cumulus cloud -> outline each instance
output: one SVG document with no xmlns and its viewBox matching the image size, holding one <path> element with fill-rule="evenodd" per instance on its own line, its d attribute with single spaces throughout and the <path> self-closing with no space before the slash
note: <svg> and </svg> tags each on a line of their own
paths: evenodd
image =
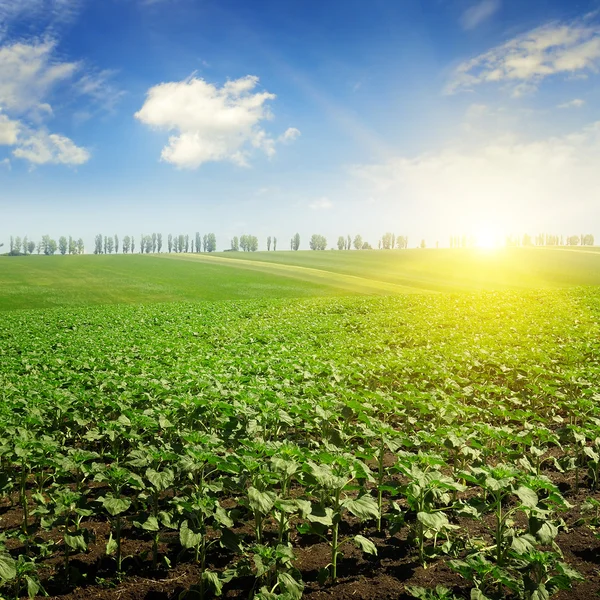
<svg viewBox="0 0 600 600">
<path fill-rule="evenodd" d="M 6 158 L 0 161 L 0 167 L 7 168 L 5 169 L 11 170 L 11 163 L 9 159 L 7 158 Z"/>
<path fill-rule="evenodd" d="M 327 197 L 323 197 L 309 204 L 310 209 L 319 211 L 332 209 L 333 204 Z"/>
<path fill-rule="evenodd" d="M 585 105 L 585 101 L 581 99 L 574 99 L 570 101 L 559 105 L 558 104 L 558 108 L 564 109 L 575 108 L 580 108 L 584 106 Z"/>
<path fill-rule="evenodd" d="M 431 231 L 474 233 L 483 222 L 508 232 L 534 231 L 557 222 L 574 227 L 584 227 L 600 216 L 600 121 L 568 135 L 526 142 L 515 135 L 507 135 L 479 144 L 457 145 L 439 152 L 411 157 L 397 157 L 383 163 L 354 167 L 353 173 L 366 188 L 364 192 L 384 202 L 387 218 L 418 227 L 426 223 Z"/>
<path fill-rule="evenodd" d="M 553 23 L 533 30 L 487 52 L 459 65 L 446 89 L 446 93 L 453 93 L 463 90 L 470 90 L 483 83 L 504 83 L 509 85 L 515 96 L 536 89 L 542 80 L 553 75 L 560 74 L 571 76 L 581 74 L 587 70 L 595 70 L 600 60 L 600 27 L 583 22 L 576 22 L 569 24 Z"/>
<path fill-rule="evenodd" d="M 500 0 L 481 0 L 481 1 L 468 8 L 463 14 L 461 18 L 461 25 L 466 30 L 474 29 L 497 12 L 501 6 Z"/>
<path fill-rule="evenodd" d="M 89 160 L 90 154 L 85 148 L 79 147 L 71 140 L 67 137 L 56 134 L 50 134 L 40 130 L 19 142 L 18 147 L 13 151 L 13 155 L 18 158 L 26 160 L 35 165 L 52 164 L 61 164 L 74 166 L 83 164 Z"/>
<path fill-rule="evenodd" d="M 269 157 L 275 154 L 275 141 L 261 126 L 262 122 L 272 117 L 267 102 L 275 99 L 275 95 L 265 91 L 259 92 L 254 91 L 259 81 L 258 77 L 249 75 L 239 79 L 226 82 L 221 88 L 198 77 L 191 77 L 183 81 L 158 84 L 148 90 L 145 103 L 135 116 L 140 122 L 155 128 L 174 132 L 161 154 L 161 159 L 182 168 L 195 169 L 205 162 L 228 160 L 240 165 L 246 165 L 248 160 L 248 150 L 252 147 L 260 149 Z"/>
<path fill-rule="evenodd" d="M 7 145 L 11 146 L 16 144 L 20 127 L 20 122 L 9 119 L 7 116 L 0 114 L 0 145 Z"/>
</svg>

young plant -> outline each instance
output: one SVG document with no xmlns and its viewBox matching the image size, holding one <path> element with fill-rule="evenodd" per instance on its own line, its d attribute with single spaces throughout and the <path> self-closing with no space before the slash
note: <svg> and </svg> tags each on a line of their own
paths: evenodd
<svg viewBox="0 0 600 600">
<path fill-rule="evenodd" d="M 312 532 L 328 543 L 331 549 L 331 560 L 327 568 L 332 582 L 337 579 L 337 567 L 341 547 L 352 539 L 363 552 L 376 555 L 377 550 L 374 544 L 362 535 L 358 535 L 341 538 L 339 529 L 344 514 L 347 510 L 361 521 L 372 519 L 377 520 L 379 513 L 377 501 L 367 493 L 355 498 L 348 494 L 353 490 L 349 484 L 358 479 L 373 481 L 370 471 L 366 465 L 351 457 L 338 456 L 330 458 L 332 464 L 318 464 L 310 460 L 305 464 L 306 481 L 318 500 L 313 503 L 311 511 L 307 516 L 310 526 L 299 527 L 301 532 Z M 331 538 L 326 534 L 331 530 Z"/>
</svg>

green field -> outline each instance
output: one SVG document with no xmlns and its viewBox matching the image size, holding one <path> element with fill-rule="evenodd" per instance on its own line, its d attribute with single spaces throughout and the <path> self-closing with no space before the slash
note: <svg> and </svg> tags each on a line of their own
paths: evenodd
<svg viewBox="0 0 600 600">
<path fill-rule="evenodd" d="M 200 254 L 46 256 L 0 257 L 0 310 L 98 304 L 143 303 L 207 300 L 385 294 L 514 289 L 537 289 L 592 285 L 600 285 L 600 254 L 594 250 L 520 248 L 498 251 L 462 250 L 426 250 L 354 252 L 276 252 Z"/>
</svg>

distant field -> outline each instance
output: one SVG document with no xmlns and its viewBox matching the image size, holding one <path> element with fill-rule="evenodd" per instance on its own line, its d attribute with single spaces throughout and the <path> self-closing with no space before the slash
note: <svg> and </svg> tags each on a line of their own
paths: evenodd
<svg viewBox="0 0 600 600">
<path fill-rule="evenodd" d="M 457 250 L 357 251 L 224 253 L 214 254 L 113 255 L 0 257 L 0 310 L 62 306 L 256 298 L 272 298 L 386 294 L 533 288 L 553 288 L 600 284 L 600 253 L 593 249 L 579 250 L 520 248 L 500 251 Z"/>
</svg>

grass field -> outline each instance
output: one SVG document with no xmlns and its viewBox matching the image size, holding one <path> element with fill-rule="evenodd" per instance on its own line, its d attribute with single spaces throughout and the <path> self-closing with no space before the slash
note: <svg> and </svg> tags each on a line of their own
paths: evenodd
<svg viewBox="0 0 600 600">
<path fill-rule="evenodd" d="M 105 304 L 260 298 L 272 298 L 385 294 L 513 289 L 536 289 L 591 285 L 600 285 L 600 254 L 594 249 L 581 250 L 518 248 L 492 252 L 475 250 L 418 250 L 379 252 L 266 252 L 248 253 L 132 255 L 90 256 L 31 256 L 0 259 L 0 310 Z"/>
</svg>

